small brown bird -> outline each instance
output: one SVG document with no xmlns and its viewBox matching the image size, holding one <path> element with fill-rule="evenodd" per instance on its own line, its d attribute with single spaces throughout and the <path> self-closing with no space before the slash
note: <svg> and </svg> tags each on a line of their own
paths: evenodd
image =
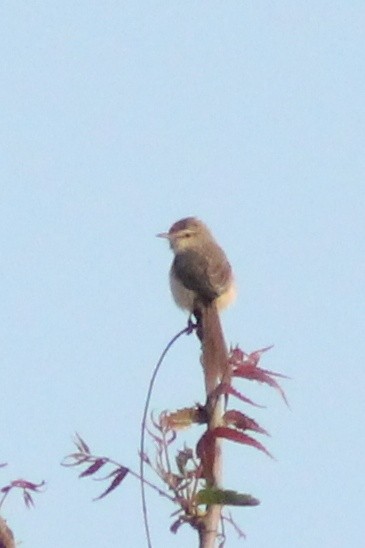
<svg viewBox="0 0 365 548">
<path fill-rule="evenodd" d="M 209 365 L 210 371 L 206 373 L 206 382 L 208 393 L 214 388 L 216 379 L 224 371 L 227 354 L 219 318 L 218 312 L 229 305 L 235 299 L 236 291 L 231 267 L 222 248 L 218 245 L 206 225 L 195 217 L 187 217 L 174 223 L 168 232 L 158 234 L 159 237 L 163 237 L 168 239 L 175 256 L 170 271 L 170 285 L 172 294 L 177 305 L 187 310 L 195 315 L 198 321 L 198 334 L 202 341 L 203 347 L 203 362 L 209 361 L 204 356 L 204 349 L 210 353 L 209 362 L 214 361 L 215 365 Z M 224 346 L 224 359 L 222 352 L 222 341 Z"/>
</svg>

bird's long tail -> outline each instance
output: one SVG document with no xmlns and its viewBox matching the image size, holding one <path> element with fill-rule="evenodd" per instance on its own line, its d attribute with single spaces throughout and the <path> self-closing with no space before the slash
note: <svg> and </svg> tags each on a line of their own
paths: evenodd
<svg viewBox="0 0 365 548">
<path fill-rule="evenodd" d="M 202 344 L 202 363 L 204 371 L 207 396 L 215 389 L 219 380 L 221 380 L 226 371 L 228 358 L 228 352 L 224 337 L 220 319 L 214 300 L 212 303 L 200 305 L 194 313 L 197 318 L 198 327 L 197 332 Z"/>
</svg>

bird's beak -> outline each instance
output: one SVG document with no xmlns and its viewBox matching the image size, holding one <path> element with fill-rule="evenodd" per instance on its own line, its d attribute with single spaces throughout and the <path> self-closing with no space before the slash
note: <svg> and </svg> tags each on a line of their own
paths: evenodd
<svg viewBox="0 0 365 548">
<path fill-rule="evenodd" d="M 170 234 L 166 232 L 162 233 L 160 233 L 156 234 L 156 237 L 170 239 Z"/>
</svg>

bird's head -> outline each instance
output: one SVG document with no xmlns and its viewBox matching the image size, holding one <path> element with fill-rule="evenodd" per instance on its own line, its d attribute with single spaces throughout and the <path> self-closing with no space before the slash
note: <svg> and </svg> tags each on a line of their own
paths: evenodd
<svg viewBox="0 0 365 548">
<path fill-rule="evenodd" d="M 206 241 L 212 239 L 212 235 L 206 225 L 198 219 L 194 217 L 187 217 L 176 222 L 172 225 L 168 232 L 157 234 L 158 237 L 162 237 L 168 239 L 170 246 L 175 253 L 179 253 L 187 250 L 188 249 L 196 248 L 200 246 Z"/>
</svg>

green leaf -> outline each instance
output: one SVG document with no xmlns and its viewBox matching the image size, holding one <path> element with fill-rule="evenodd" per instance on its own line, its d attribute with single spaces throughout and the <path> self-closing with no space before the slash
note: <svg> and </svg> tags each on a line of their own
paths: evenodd
<svg viewBox="0 0 365 548">
<path fill-rule="evenodd" d="M 231 490 L 227 490 L 215 488 L 207 488 L 199 491 L 196 495 L 196 500 L 197 504 L 203 504 L 208 505 L 217 504 L 221 505 L 242 506 L 255 506 L 261 503 L 260 501 L 248 494 L 244 494 Z"/>
</svg>

